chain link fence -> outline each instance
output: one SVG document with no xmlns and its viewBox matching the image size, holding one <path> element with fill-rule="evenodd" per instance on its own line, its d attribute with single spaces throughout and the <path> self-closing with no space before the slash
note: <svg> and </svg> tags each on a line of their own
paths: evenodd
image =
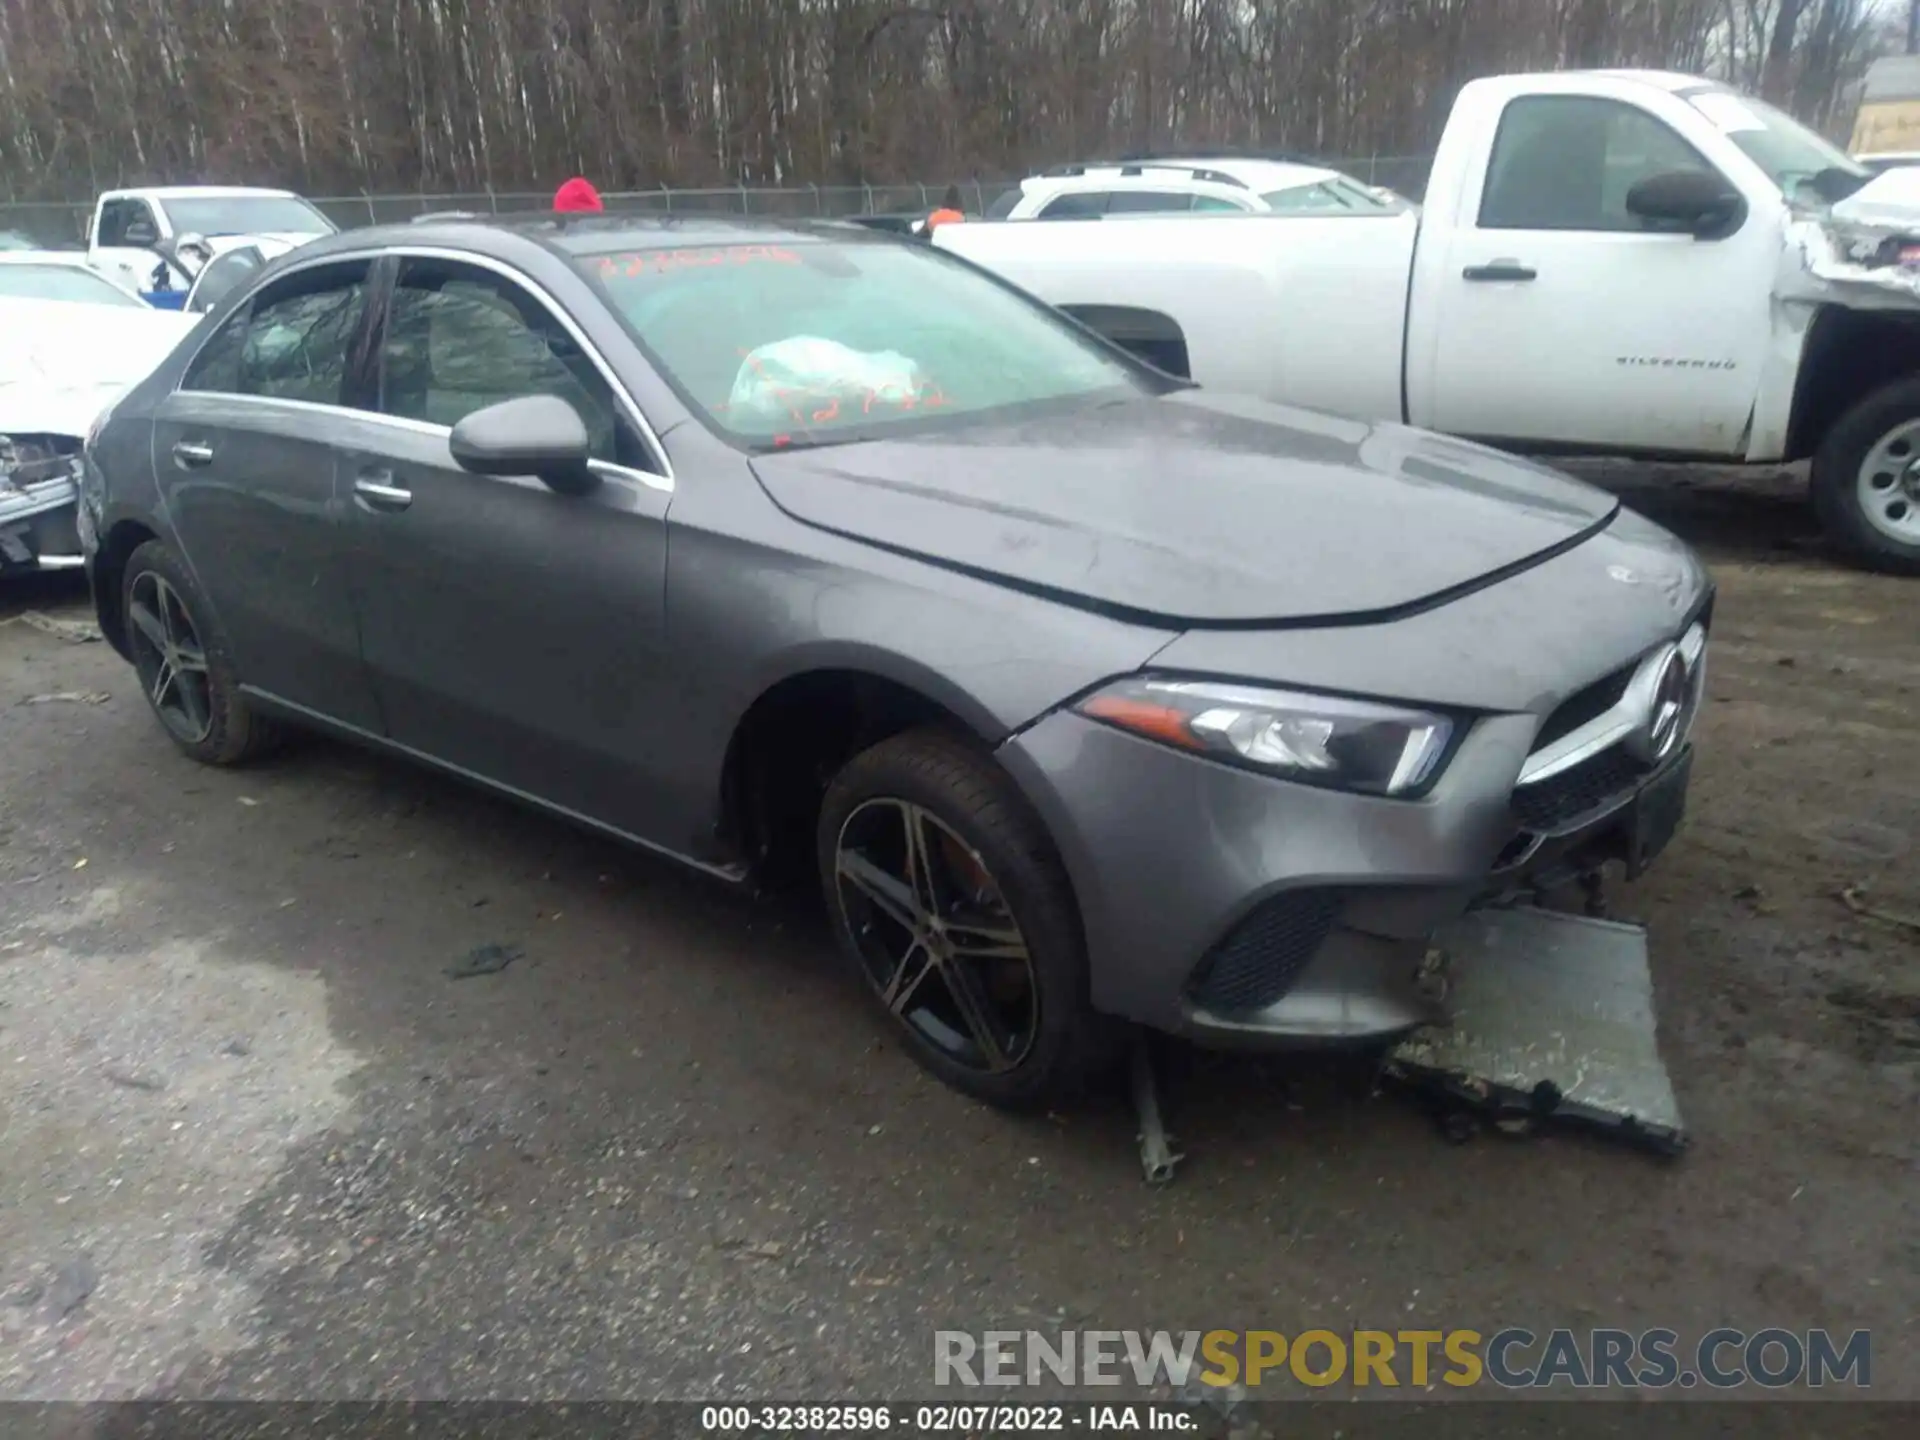
<svg viewBox="0 0 1920 1440">
<path fill-rule="evenodd" d="M 603 193 L 609 209 L 656 214 L 721 214 L 794 218 L 842 218 L 859 214 L 924 213 L 938 206 L 949 189 L 949 183 L 906 183 L 893 185 L 679 188 Z M 552 204 L 552 192 L 392 193 L 310 199 L 342 229 L 407 221 L 417 216 L 444 211 L 497 214 L 545 211 Z M 89 202 L 0 202 L 0 229 L 41 247 L 68 248 L 83 245 L 93 203 Z M 1368 184 L 1385 186 L 1415 199 L 1423 192 L 1430 156 L 1373 156 L 1323 162 Z M 967 212 L 982 215 L 1002 196 L 1018 187 L 1018 179 L 997 182 L 972 179 L 953 183 Z"/>
</svg>

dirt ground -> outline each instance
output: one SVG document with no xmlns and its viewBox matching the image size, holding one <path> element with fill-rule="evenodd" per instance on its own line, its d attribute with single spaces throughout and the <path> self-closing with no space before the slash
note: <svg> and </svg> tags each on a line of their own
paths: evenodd
<svg viewBox="0 0 1920 1440">
<path fill-rule="evenodd" d="M 1009 1120 L 942 1090 L 885 1039 L 804 910 L 766 910 L 597 840 L 384 760 L 322 742 L 243 773 L 208 772 L 175 755 L 116 656 L 17 619 L 24 609 L 84 619 L 80 584 L 51 578 L 0 592 L 0 756 L 0 1399 L 210 1395 L 298 1398 L 927 1397 L 936 1327 L 1393 1328 L 1819 1326 L 1874 1331 L 1874 1392 L 1914 1399 L 1920 1306 L 1920 666 L 1913 582 L 1861 575 L 1822 554 L 1806 511 L 1782 488 L 1619 469 L 1598 474 L 1704 549 L 1722 586 L 1692 807 L 1682 837 L 1618 910 L 1650 923 L 1664 1048 L 1694 1145 L 1676 1162 L 1573 1136 L 1451 1144 L 1419 1109 L 1322 1065 L 1206 1059 L 1168 1099 L 1189 1162 L 1170 1189 L 1143 1187 L 1123 1103 L 1065 1119 Z M 483 945 L 514 958 L 489 975 L 447 974 Z"/>
</svg>

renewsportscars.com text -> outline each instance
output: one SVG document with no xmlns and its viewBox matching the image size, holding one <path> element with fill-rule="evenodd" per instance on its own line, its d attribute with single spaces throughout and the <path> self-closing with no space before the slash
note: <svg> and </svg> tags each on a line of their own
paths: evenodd
<svg viewBox="0 0 1920 1440">
<path fill-rule="evenodd" d="M 1489 1334 L 1474 1330 L 1232 1331 L 938 1331 L 935 1335 L 935 1385 L 947 1387 L 1172 1385 L 1354 1387 L 1423 1389 L 1436 1383 L 1456 1387 L 1627 1389 L 1851 1386 L 1863 1390 L 1871 1385 L 1871 1333 L 1719 1328 L 1688 1342 L 1671 1329 L 1555 1329 L 1540 1333 L 1512 1326 Z"/>
</svg>

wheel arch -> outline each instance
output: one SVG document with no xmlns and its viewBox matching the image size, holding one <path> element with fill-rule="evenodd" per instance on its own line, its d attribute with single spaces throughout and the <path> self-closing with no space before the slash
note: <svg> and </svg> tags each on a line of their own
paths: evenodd
<svg viewBox="0 0 1920 1440">
<path fill-rule="evenodd" d="M 743 859 L 763 882 L 786 883 L 811 873 L 813 825 L 828 782 L 852 756 L 902 731 L 923 726 L 942 728 L 976 743 L 988 755 L 1007 729 L 988 707 L 946 678 L 895 655 L 852 651 L 812 656 L 763 682 L 732 727 L 722 758 L 719 803 L 721 837 L 726 848 Z"/>
<path fill-rule="evenodd" d="M 1785 461 L 1806 460 L 1816 453 L 1836 423 L 1860 401 L 1889 383 L 1920 375 L 1920 313 L 1891 310 L 1858 310 L 1829 304 L 1816 312 L 1804 344 L 1790 416 Z"/>
<path fill-rule="evenodd" d="M 102 538 L 91 568 L 91 591 L 97 622 L 104 638 L 123 659 L 132 660 L 126 633 L 123 597 L 126 566 L 141 544 L 160 538 L 154 529 L 139 520 L 122 519 L 109 526 Z"/>
</svg>

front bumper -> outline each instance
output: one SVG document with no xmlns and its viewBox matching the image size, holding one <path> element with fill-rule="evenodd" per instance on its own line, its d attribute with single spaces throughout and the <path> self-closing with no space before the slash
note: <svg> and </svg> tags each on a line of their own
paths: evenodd
<svg viewBox="0 0 1920 1440">
<path fill-rule="evenodd" d="M 1655 787 L 1685 790 L 1684 751 L 1659 770 L 1634 780 L 1548 837 L 1527 834 L 1511 797 L 1539 722 L 1527 715 L 1493 716 L 1475 724 L 1432 793 L 1419 801 L 1387 800 L 1292 784 L 1194 757 L 1061 711 L 1006 742 L 1001 758 L 1040 811 L 1061 849 L 1084 918 L 1096 1009 L 1212 1045 L 1266 1047 L 1388 1038 L 1444 1018 L 1444 985 L 1428 964 L 1431 934 L 1476 906 L 1634 855 L 1636 796 Z"/>
<path fill-rule="evenodd" d="M 79 564 L 80 541 L 77 529 L 78 491 L 78 456 L 36 448 L 0 435 L 0 572 L 37 569 L 52 563 Z"/>
</svg>

